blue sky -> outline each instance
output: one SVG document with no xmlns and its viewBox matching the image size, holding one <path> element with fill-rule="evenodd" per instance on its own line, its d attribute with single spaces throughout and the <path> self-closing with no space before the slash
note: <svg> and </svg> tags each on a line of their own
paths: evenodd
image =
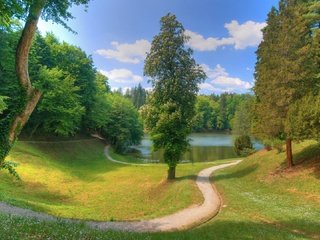
<svg viewBox="0 0 320 240">
<path fill-rule="evenodd" d="M 256 59 L 255 52 L 262 36 L 261 30 L 265 25 L 267 14 L 272 6 L 276 6 L 278 1 L 272 0 L 243 0 L 239 1 L 233 0 L 94 0 L 89 3 L 88 11 L 84 12 L 84 7 L 74 7 L 70 10 L 76 19 L 69 21 L 69 26 L 79 34 L 72 34 L 60 26 L 40 20 L 38 26 L 41 32 L 52 31 L 59 39 L 80 47 L 93 58 L 95 65 L 100 72 L 108 76 L 111 87 L 125 89 L 141 83 L 144 87 L 148 88 L 147 78 L 143 77 L 143 67 L 145 54 L 149 49 L 153 36 L 159 33 L 160 25 L 160 18 L 170 12 L 176 15 L 178 19 L 183 25 L 191 39 L 188 44 L 194 51 L 194 56 L 197 62 L 202 65 L 209 77 L 200 87 L 200 92 L 206 94 L 226 92 L 248 92 L 253 85 L 254 79 L 253 72 Z"/>
</svg>

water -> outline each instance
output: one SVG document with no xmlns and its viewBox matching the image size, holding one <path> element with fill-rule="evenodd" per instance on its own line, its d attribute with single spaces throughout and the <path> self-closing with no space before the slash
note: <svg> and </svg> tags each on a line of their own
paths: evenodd
<svg viewBox="0 0 320 240">
<path fill-rule="evenodd" d="M 235 136 L 229 133 L 225 133 L 195 133 L 190 135 L 190 139 L 191 149 L 183 155 L 182 160 L 188 162 L 205 162 L 212 161 L 220 159 L 225 159 L 237 157 L 234 151 L 233 143 Z M 163 151 L 151 152 L 152 142 L 147 134 L 143 139 L 140 145 L 132 147 L 138 151 L 138 157 L 141 158 L 151 160 L 158 160 L 163 163 Z M 257 149 L 261 149 L 262 145 L 254 141 L 254 147 Z"/>
</svg>

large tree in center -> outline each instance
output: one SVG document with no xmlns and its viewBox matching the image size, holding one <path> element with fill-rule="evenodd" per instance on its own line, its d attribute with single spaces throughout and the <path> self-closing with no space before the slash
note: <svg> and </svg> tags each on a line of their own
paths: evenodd
<svg viewBox="0 0 320 240">
<path fill-rule="evenodd" d="M 144 74 L 151 78 L 151 82 L 153 87 L 153 92 L 149 97 L 147 105 L 144 109 L 146 127 L 150 132 L 153 143 L 154 150 L 163 149 L 165 162 L 169 165 L 168 175 L 168 179 L 174 179 L 176 166 L 181 159 L 182 154 L 186 151 L 189 145 L 187 138 L 191 131 L 192 122 L 195 112 L 195 107 L 196 95 L 199 89 L 197 85 L 203 81 L 206 77 L 204 71 L 195 61 L 192 57 L 192 50 L 184 45 L 188 42 L 188 37 L 184 34 L 185 30 L 181 23 L 177 21 L 176 16 L 169 14 L 161 18 L 161 29 L 159 34 L 154 37 L 150 51 L 147 55 L 144 68 Z"/>
<path fill-rule="evenodd" d="M 16 72 L 21 91 L 19 92 L 20 102 L 16 105 L 14 109 L 8 109 L 0 115 L 0 168 L 8 168 L 4 162 L 5 157 L 9 152 L 20 132 L 38 103 L 41 96 L 41 92 L 33 86 L 32 81 L 29 76 L 28 61 L 30 49 L 33 42 L 33 38 L 35 34 L 40 16 L 46 20 L 51 20 L 66 26 L 65 21 L 66 20 L 73 17 L 67 9 L 72 5 L 87 4 L 89 0 L 13 0 L 1 0 L 1 13 L 0 24 L 10 27 L 11 18 L 17 18 L 26 22 L 25 23 L 16 50 L 15 63 L 16 61 Z M 23 12 L 24 8 L 26 11 L 24 15 Z"/>
</svg>

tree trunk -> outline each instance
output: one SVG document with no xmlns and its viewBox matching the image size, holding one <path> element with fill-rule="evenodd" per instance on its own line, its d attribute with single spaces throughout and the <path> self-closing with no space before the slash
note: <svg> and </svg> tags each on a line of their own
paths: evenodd
<svg viewBox="0 0 320 240">
<path fill-rule="evenodd" d="M 35 108 L 41 96 L 41 92 L 33 88 L 31 82 L 29 78 L 28 67 L 28 59 L 30 50 L 32 43 L 33 38 L 35 34 L 37 28 L 37 24 L 43 8 L 45 4 L 45 0 L 34 0 L 29 9 L 29 13 L 23 30 L 17 46 L 16 55 L 16 71 L 19 82 L 25 93 L 24 101 L 25 101 L 24 107 L 15 117 L 11 124 L 9 132 L 9 141 L 11 145 L 15 141 L 21 130 L 28 120 L 31 114 Z"/>
<path fill-rule="evenodd" d="M 19 110 L 13 111 L 14 115 L 12 117 L 5 119 L 1 122 L 1 129 L 5 131 L 0 133 L 0 169 L 2 169 L 5 158 L 8 154 L 21 130 L 28 120 L 30 116 L 37 104 L 41 96 L 41 92 L 33 88 L 31 82 L 29 78 L 28 67 L 28 58 L 33 38 L 35 34 L 39 18 L 47 0 L 34 0 L 29 7 L 29 11 L 26 22 L 17 46 L 16 53 L 15 62 L 16 73 L 21 87 L 24 91 L 24 96 L 21 96 L 21 101 L 23 101 L 23 107 Z"/>
<path fill-rule="evenodd" d="M 167 179 L 170 180 L 176 179 L 175 178 L 175 174 L 176 166 L 169 166 Z"/>
<path fill-rule="evenodd" d="M 292 140 L 290 139 L 286 139 L 286 153 L 288 166 L 290 169 L 293 165 L 292 150 Z"/>
</svg>

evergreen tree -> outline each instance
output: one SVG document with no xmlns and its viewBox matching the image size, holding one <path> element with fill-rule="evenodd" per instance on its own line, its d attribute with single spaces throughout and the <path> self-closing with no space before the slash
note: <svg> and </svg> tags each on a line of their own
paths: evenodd
<svg viewBox="0 0 320 240">
<path fill-rule="evenodd" d="M 312 36 L 310 26 L 310 21 L 305 17 L 309 10 L 309 3 L 312 1 L 281 0 L 279 4 L 279 9 L 273 8 L 269 14 L 266 27 L 263 31 L 263 40 L 258 49 L 257 53 L 256 74 L 255 73 L 256 83 L 254 88 L 257 98 L 257 104 L 256 109 L 257 113 L 254 133 L 258 137 L 264 139 L 274 139 L 276 138 L 286 140 L 288 167 L 293 166 L 292 155 L 292 140 L 285 127 L 285 123 L 287 116 L 289 106 L 302 97 L 310 88 L 315 83 L 308 65 L 311 59 L 311 50 Z"/>
</svg>

